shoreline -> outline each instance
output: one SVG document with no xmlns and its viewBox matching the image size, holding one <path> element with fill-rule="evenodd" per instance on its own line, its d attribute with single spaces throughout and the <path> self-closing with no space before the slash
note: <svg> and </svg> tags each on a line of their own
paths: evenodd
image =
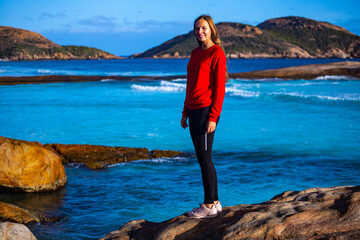
<svg viewBox="0 0 360 240">
<path fill-rule="evenodd" d="M 339 62 L 320 64 L 315 64 L 305 65 L 275 69 L 264 70 L 235 73 L 229 73 L 229 77 L 232 79 L 240 78 L 241 79 L 248 79 L 252 80 L 257 79 L 273 79 L 290 80 L 303 79 L 308 80 L 323 76 L 346 76 L 357 79 L 360 79 L 360 61 L 346 61 L 344 62 Z M 101 76 L 97 75 L 93 76 L 75 75 L 43 75 L 39 76 L 28 76 L 14 77 L 8 76 L 0 77 L 0 85 L 36 84 L 45 83 L 57 83 L 80 82 L 94 82 L 104 80 L 131 81 L 173 80 L 180 78 L 186 78 L 186 75 L 155 76 Z"/>
</svg>

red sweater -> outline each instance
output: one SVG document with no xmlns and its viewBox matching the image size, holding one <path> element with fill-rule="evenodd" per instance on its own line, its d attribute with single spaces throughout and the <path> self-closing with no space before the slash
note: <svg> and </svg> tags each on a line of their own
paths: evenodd
<svg viewBox="0 0 360 240">
<path fill-rule="evenodd" d="M 191 109 L 200 109 L 211 105 L 209 116 L 210 121 L 216 122 L 221 113 L 225 92 L 226 68 L 226 58 L 224 53 L 220 47 L 216 45 L 204 50 L 200 47 L 196 48 L 192 51 L 190 60 L 187 67 L 187 79 L 186 96 L 184 104 L 183 116 L 188 117 L 186 108 Z"/>
</svg>

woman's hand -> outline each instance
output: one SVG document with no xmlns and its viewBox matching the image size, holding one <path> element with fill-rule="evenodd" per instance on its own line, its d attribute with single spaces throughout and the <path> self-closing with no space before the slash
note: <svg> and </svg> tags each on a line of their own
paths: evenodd
<svg viewBox="0 0 360 240">
<path fill-rule="evenodd" d="M 210 121 L 208 121 L 206 126 L 207 132 L 207 133 L 211 133 L 211 132 L 215 131 L 216 127 L 216 122 Z"/>
<path fill-rule="evenodd" d="M 187 117 L 182 117 L 181 120 L 181 127 L 185 129 L 188 127 L 187 121 Z"/>
</svg>

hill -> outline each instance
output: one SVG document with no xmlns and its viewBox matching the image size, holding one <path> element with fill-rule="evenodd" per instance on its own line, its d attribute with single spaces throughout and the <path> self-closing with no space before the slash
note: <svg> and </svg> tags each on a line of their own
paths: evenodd
<svg viewBox="0 0 360 240">
<path fill-rule="evenodd" d="M 317 21 L 301 17 L 283 17 L 268 20 L 256 26 L 253 26 L 239 23 L 223 22 L 216 24 L 220 36 L 227 55 L 229 58 L 360 58 L 360 37 L 350 32 L 345 29 L 329 23 Z M 178 36 L 156 47 L 150 49 L 140 54 L 133 55 L 132 57 L 143 58 L 185 58 L 190 56 L 192 49 L 198 46 L 192 31 L 185 34 Z"/>
<path fill-rule="evenodd" d="M 17 61 L 18 60 L 58 60 L 81 59 L 118 59 L 119 57 L 104 51 L 94 48 L 79 46 L 61 46 L 49 40 L 40 34 L 30 31 L 16 28 L 0 26 L 0 59 L 5 60 Z"/>
</svg>

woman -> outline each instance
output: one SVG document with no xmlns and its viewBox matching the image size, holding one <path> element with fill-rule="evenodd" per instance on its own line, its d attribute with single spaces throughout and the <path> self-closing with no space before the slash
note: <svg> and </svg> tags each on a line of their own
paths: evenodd
<svg viewBox="0 0 360 240">
<path fill-rule="evenodd" d="M 226 59 L 214 22 L 209 15 L 202 15 L 195 20 L 194 25 L 194 34 L 198 42 L 199 46 L 193 50 L 187 67 L 187 85 L 183 113 L 181 120 L 181 126 L 185 129 L 187 126 L 187 118 L 189 118 L 189 127 L 191 136 L 201 171 L 204 190 L 204 203 L 200 207 L 188 212 L 188 216 L 195 218 L 207 218 L 214 217 L 223 210 L 218 198 L 216 170 L 211 159 L 212 146 L 216 127 L 219 119 L 222 108 L 225 92 L 225 83 L 227 78 Z"/>
</svg>

